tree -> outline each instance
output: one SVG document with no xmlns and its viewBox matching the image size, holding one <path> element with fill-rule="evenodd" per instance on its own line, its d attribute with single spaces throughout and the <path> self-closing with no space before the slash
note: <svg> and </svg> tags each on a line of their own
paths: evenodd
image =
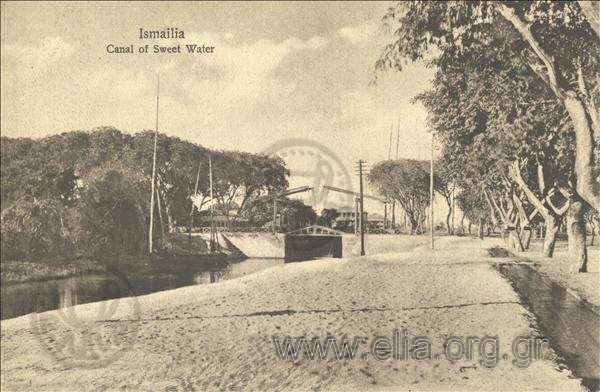
<svg viewBox="0 0 600 392">
<path fill-rule="evenodd" d="M 2 137 L 1 153 L 2 231 L 3 250 L 9 249 L 13 241 L 15 252 L 19 253 L 21 241 L 32 241 L 35 252 L 48 254 L 59 252 L 90 252 L 138 254 L 144 251 L 147 238 L 154 131 L 144 131 L 134 135 L 125 134 L 112 127 L 100 127 L 89 132 L 81 131 L 69 132 L 38 139 L 12 138 Z M 205 202 L 208 196 L 208 156 L 212 154 L 216 162 L 216 194 L 226 212 L 261 194 L 278 192 L 286 188 L 288 172 L 282 160 L 249 153 L 211 151 L 195 144 L 159 133 L 157 150 L 156 201 L 154 206 L 158 229 L 154 236 L 159 236 L 160 250 L 169 250 L 169 233 L 174 225 L 187 225 L 193 199 Z M 197 193 L 194 189 L 200 162 L 204 167 L 200 174 Z"/>
<path fill-rule="evenodd" d="M 332 208 L 324 208 L 321 212 L 320 216 L 317 220 L 317 224 L 328 227 L 332 227 L 333 224 L 339 215 L 339 214 L 336 209 Z"/>
<path fill-rule="evenodd" d="M 454 234 L 454 227 L 451 218 L 454 213 L 454 194 L 456 187 L 456 182 L 458 177 L 458 173 L 454 172 L 451 167 L 440 163 L 440 161 L 436 161 L 434 171 L 434 190 L 443 197 L 447 204 L 448 208 L 448 212 L 446 216 L 446 222 L 447 234 L 452 235 Z"/>
<path fill-rule="evenodd" d="M 239 215 L 246 207 L 246 203 L 251 199 L 265 194 L 281 192 L 287 188 L 288 184 L 287 177 L 289 173 L 281 158 L 237 152 L 223 153 L 213 156 L 213 177 L 215 198 L 223 208 L 227 220 L 234 224 Z M 230 214 L 234 202 L 238 205 L 238 213 L 231 218 Z"/>
<path fill-rule="evenodd" d="M 404 210 L 411 225 L 411 233 L 423 232 L 423 223 L 426 218 L 425 210 L 429 205 L 429 162 L 406 159 L 392 161 L 391 160 L 379 162 L 374 165 L 367 177 L 370 184 L 376 188 L 380 194 L 387 198 L 396 200 L 399 206 Z"/>
<path fill-rule="evenodd" d="M 594 208 L 600 209 L 599 159 L 594 153 L 600 133 L 596 104 L 598 100 L 598 64 L 600 45 L 597 29 L 593 28 L 586 16 L 593 14 L 573 2 L 439 2 L 398 2 L 390 8 L 385 18 L 387 24 L 394 25 L 395 40 L 387 46 L 376 65 L 378 69 L 394 68 L 400 70 L 405 59 L 416 60 L 429 56 L 431 64 L 444 69 L 449 60 L 468 59 L 473 63 L 483 54 L 496 51 L 500 40 L 508 50 L 510 61 L 519 66 L 527 66 L 549 89 L 548 99 L 554 99 L 562 105 L 567 112 L 575 133 L 576 155 L 575 168 L 577 193 Z M 437 54 L 432 54 L 431 47 L 437 47 Z"/>
<path fill-rule="evenodd" d="M 550 230 L 544 249 L 546 254 L 551 255 L 554 242 L 552 234 L 558 227 L 557 221 L 570 205 L 577 205 L 577 191 L 591 203 L 589 179 L 597 164 L 589 160 L 590 145 L 585 140 L 588 129 L 578 123 L 572 107 L 583 104 L 595 110 L 596 93 L 593 98 L 589 92 L 598 90 L 586 83 L 586 79 L 598 73 L 596 57 L 588 53 L 598 53 L 597 36 L 590 40 L 590 29 L 578 6 L 542 2 L 528 3 L 480 2 L 450 3 L 401 2 L 391 9 L 386 19 L 390 23 L 399 23 L 395 34 L 397 39 L 387 47 L 377 65 L 378 69 L 392 68 L 401 69 L 402 59 L 420 60 L 429 55 L 429 63 L 437 68 L 434 90 L 419 97 L 433 114 L 432 121 L 435 130 L 446 134 L 444 147 L 456 153 L 477 142 L 490 155 L 497 169 L 486 176 L 505 184 L 499 187 L 488 181 L 486 195 L 492 209 L 492 220 L 497 216 L 506 224 L 521 226 L 521 235 L 531 235 L 526 229 L 530 219 L 527 204 L 544 217 Z M 556 57 L 553 67 L 562 69 L 562 79 L 557 80 L 563 93 L 557 93 L 556 85 L 548 75 L 552 67 L 541 70 L 536 63 L 544 59 L 534 40 L 541 40 Z M 585 270 L 586 255 L 572 247 L 571 257 L 581 270 Z M 563 143 L 572 131 L 575 137 L 576 157 L 570 162 L 568 144 Z M 531 21 L 526 32 L 517 25 L 518 20 L 509 18 L 507 11 Z M 493 199 L 497 196 L 504 198 L 509 210 Z M 570 243 L 585 244 L 585 238 L 574 237 Z M 582 218 L 573 220 L 580 228 L 570 233 L 581 232 Z M 568 74 L 579 83 L 566 83 Z M 427 50 L 434 45 L 438 50 L 435 55 Z M 516 168 L 527 169 L 520 178 Z M 567 199 L 562 198 L 566 191 L 574 194 Z M 564 37 L 568 38 L 567 46 L 561 47 Z M 567 91 L 576 87 L 576 97 Z M 556 209 L 556 198 L 564 204 Z M 542 181 L 549 173 L 558 174 Z M 513 189 L 511 182 L 516 183 L 520 189 Z M 574 210 L 581 215 L 584 208 Z M 497 153 L 498 146 L 505 151 Z"/>
<path fill-rule="evenodd" d="M 149 215 L 148 195 L 150 191 L 150 185 L 145 177 L 139 171 L 121 163 L 116 162 L 96 168 L 83 178 L 86 185 L 77 206 L 76 239 L 79 249 L 85 249 L 91 254 L 142 254 L 147 247 L 147 223 Z"/>
<path fill-rule="evenodd" d="M 483 240 L 484 233 L 483 229 L 484 223 L 490 224 L 490 214 L 487 203 L 480 192 L 476 192 L 461 190 L 456 197 L 456 201 L 459 207 L 463 212 L 463 216 L 469 220 L 469 228 L 472 222 L 477 222 L 478 224 L 479 237 Z M 469 233 L 470 235 L 470 228 Z"/>
<path fill-rule="evenodd" d="M 282 212 L 286 218 L 287 222 L 287 230 L 293 230 L 313 225 L 317 219 L 317 215 L 314 209 L 310 206 L 305 204 L 300 200 L 286 198 L 284 203 L 282 203 Z"/>
<path fill-rule="evenodd" d="M 1 212 L 1 240 L 3 257 L 18 259 L 47 254 L 56 254 L 68 247 L 68 235 L 64 220 L 64 210 L 57 200 L 37 199 L 25 196 L 13 202 Z"/>
</svg>

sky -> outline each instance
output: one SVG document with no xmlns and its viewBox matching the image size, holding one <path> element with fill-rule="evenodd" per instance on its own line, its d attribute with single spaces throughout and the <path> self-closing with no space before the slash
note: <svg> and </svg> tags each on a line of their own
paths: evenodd
<svg viewBox="0 0 600 392">
<path fill-rule="evenodd" d="M 408 64 L 402 72 L 391 71 L 381 74 L 376 84 L 371 84 L 375 62 L 391 38 L 382 26 L 382 19 L 390 2 L 308 3 L 138 2 L 42 3 L 2 2 L 1 19 L 1 135 L 12 137 L 38 137 L 73 130 L 89 130 L 99 126 L 113 126 L 129 134 L 154 128 L 156 112 L 156 75 L 160 74 L 159 131 L 212 148 L 261 152 L 278 142 L 292 138 L 303 138 L 325 145 L 339 159 L 351 178 L 344 186 L 358 189 L 358 179 L 353 173 L 354 162 L 359 159 L 374 163 L 388 158 L 391 128 L 400 135 L 398 153 L 399 158 L 429 159 L 431 138 L 426 128 L 426 111 L 410 100 L 429 86 L 433 71 L 422 64 Z M 215 47 L 213 54 L 110 54 L 106 48 L 109 44 L 135 47 L 158 44 L 162 46 L 201 44 Z M 185 32 L 185 39 L 139 39 L 139 29 L 160 30 L 173 26 Z M 298 153 L 309 153 L 312 147 L 298 146 Z M 301 159 L 296 165 L 309 164 Z M 291 185 L 302 184 L 302 178 Z"/>
</svg>

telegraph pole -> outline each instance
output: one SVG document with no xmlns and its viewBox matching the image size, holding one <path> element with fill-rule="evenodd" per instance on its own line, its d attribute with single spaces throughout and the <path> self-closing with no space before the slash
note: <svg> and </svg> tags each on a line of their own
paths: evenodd
<svg viewBox="0 0 600 392">
<path fill-rule="evenodd" d="M 358 160 L 358 170 L 360 189 L 360 233 L 361 251 L 360 255 L 363 256 L 365 255 L 364 230 L 365 232 L 364 217 L 364 203 L 363 182 L 363 178 L 364 166 L 363 166 L 366 162 L 362 160 Z"/>
</svg>

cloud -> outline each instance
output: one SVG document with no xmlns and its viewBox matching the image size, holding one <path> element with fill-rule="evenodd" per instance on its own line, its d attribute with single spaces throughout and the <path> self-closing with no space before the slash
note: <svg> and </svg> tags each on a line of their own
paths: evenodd
<svg viewBox="0 0 600 392">
<path fill-rule="evenodd" d="M 340 92 L 340 100 L 339 104 L 340 108 L 340 113 L 339 120 L 342 121 L 350 119 L 359 119 L 369 117 L 374 109 L 375 105 L 369 92 L 364 90 L 358 90 L 354 89 L 354 90 Z"/>
<path fill-rule="evenodd" d="M 293 93 L 295 87 L 295 82 L 286 82 L 276 79 L 272 74 L 282 63 L 287 56 L 303 51 L 320 49 L 329 43 L 329 39 L 317 35 L 305 40 L 293 37 L 280 42 L 275 42 L 269 39 L 260 39 L 249 43 L 233 44 L 230 34 L 191 33 L 187 35 L 186 43 L 194 43 L 215 46 L 215 54 L 198 56 L 193 67 L 198 73 L 186 79 L 182 87 L 191 93 L 195 94 L 199 92 L 216 91 L 218 95 L 235 102 L 246 99 L 255 99 L 261 96 L 268 96 Z"/>
<path fill-rule="evenodd" d="M 44 72 L 70 56 L 74 51 L 74 47 L 59 36 L 54 37 L 48 37 L 41 39 L 37 46 L 30 45 L 8 44 L 3 47 L 3 52 L 9 59 L 13 61 L 19 72 L 24 73 L 32 72 L 37 73 Z"/>
<path fill-rule="evenodd" d="M 373 38 L 377 35 L 379 27 L 379 23 L 376 21 L 371 21 L 364 23 L 357 26 L 347 26 L 342 28 L 338 30 L 338 35 L 348 41 L 352 44 L 364 44 L 373 42 Z"/>
</svg>

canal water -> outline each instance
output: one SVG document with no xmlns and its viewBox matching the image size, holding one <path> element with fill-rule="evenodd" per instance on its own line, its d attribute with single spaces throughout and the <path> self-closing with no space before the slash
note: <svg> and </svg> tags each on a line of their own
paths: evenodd
<svg viewBox="0 0 600 392">
<path fill-rule="evenodd" d="M 233 279 L 257 272 L 261 270 L 284 263 L 283 259 L 251 258 L 240 261 L 222 264 L 218 266 L 204 265 L 192 266 L 188 269 L 174 273 L 160 273 L 123 276 L 117 273 L 113 273 L 86 275 L 38 282 L 29 282 L 4 285 L 0 288 L 1 293 L 1 319 L 8 319 L 36 312 L 41 312 L 80 304 L 117 298 L 142 295 L 187 286 L 213 283 L 225 280 Z"/>
<path fill-rule="evenodd" d="M 526 306 L 535 314 L 542 334 L 547 337 L 551 346 L 563 359 L 565 363 L 573 372 L 577 376 L 582 378 L 584 386 L 593 391 L 600 389 L 600 311 L 598 307 L 578 298 L 566 289 L 548 278 L 542 275 L 529 265 L 519 264 L 498 264 L 497 268 L 504 276 L 508 278 Z"/>
</svg>

